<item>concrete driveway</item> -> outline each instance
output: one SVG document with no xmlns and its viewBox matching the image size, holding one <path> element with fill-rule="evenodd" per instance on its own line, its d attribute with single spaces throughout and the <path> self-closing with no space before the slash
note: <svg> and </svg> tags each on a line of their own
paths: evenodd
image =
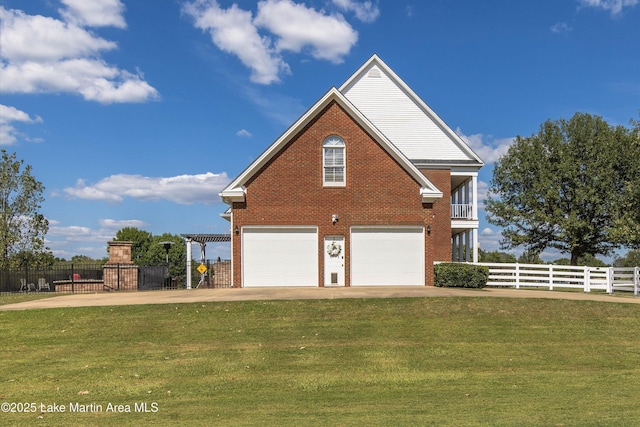
<svg viewBox="0 0 640 427">
<path fill-rule="evenodd" d="M 472 289 L 401 286 L 385 287 L 371 287 L 279 288 L 202 289 L 135 292 L 120 292 L 64 295 L 0 306 L 0 311 L 73 307 L 107 306 L 151 304 L 167 304 L 230 301 L 265 300 L 337 299 L 344 298 L 394 298 L 417 297 L 488 297 L 533 298 L 598 301 L 639 304 L 640 300 L 629 293 L 620 293 L 613 295 L 573 292 L 534 290 L 518 290 L 510 288 L 498 288 Z"/>
</svg>

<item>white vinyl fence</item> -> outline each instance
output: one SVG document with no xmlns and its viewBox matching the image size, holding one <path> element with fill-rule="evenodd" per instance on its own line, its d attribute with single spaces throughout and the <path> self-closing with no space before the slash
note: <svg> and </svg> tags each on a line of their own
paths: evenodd
<svg viewBox="0 0 640 427">
<path fill-rule="evenodd" d="M 581 289 L 587 292 L 594 290 L 603 290 L 610 294 L 616 291 L 631 291 L 638 297 L 640 289 L 640 267 L 631 268 L 568 266 L 537 264 L 530 264 L 480 263 L 475 264 L 489 267 L 488 286 L 513 287 L 517 289 L 521 287 L 544 287 L 550 290 L 557 288 L 570 288 Z"/>
</svg>

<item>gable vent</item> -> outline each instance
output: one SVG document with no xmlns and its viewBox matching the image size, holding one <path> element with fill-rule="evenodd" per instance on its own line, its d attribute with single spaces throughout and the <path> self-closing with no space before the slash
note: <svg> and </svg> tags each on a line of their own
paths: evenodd
<svg viewBox="0 0 640 427">
<path fill-rule="evenodd" d="M 380 78 L 381 76 L 380 70 L 377 68 L 373 68 L 369 71 L 368 76 L 368 77 L 373 78 Z"/>
</svg>

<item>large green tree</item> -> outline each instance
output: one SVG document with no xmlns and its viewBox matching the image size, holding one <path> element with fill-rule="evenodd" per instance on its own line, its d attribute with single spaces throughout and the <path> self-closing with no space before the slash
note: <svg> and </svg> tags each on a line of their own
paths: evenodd
<svg viewBox="0 0 640 427">
<path fill-rule="evenodd" d="M 153 241 L 153 236 L 150 232 L 133 227 L 124 227 L 116 233 L 114 240 L 117 241 L 132 241 L 132 260 L 136 263 L 147 263 L 146 255 Z"/>
<path fill-rule="evenodd" d="M 24 258 L 25 253 L 36 258 L 46 251 L 44 237 L 48 230 L 48 221 L 40 212 L 44 189 L 43 184 L 31 175 L 32 167 L 24 164 L 23 160 L 17 160 L 15 153 L 9 154 L 4 148 L 1 152 L 0 169 L 0 267 L 8 267 Z"/>
<path fill-rule="evenodd" d="M 613 267 L 640 267 L 640 250 L 631 250 L 623 257 L 618 257 L 614 260 Z"/>
<path fill-rule="evenodd" d="M 172 276 L 181 276 L 186 274 L 186 245 L 185 241 L 182 237 L 168 233 L 156 236 L 149 232 L 133 227 L 125 227 L 117 232 L 114 241 L 129 241 L 133 242 L 132 249 L 132 261 L 138 265 L 162 265 L 166 263 L 167 253 L 163 244 L 165 242 L 171 242 L 168 255 L 169 263 L 169 271 Z"/>
<path fill-rule="evenodd" d="M 633 127 L 630 132 L 629 143 L 624 149 L 625 151 L 622 156 L 622 167 L 628 171 L 624 185 L 622 189 L 623 193 L 623 199 L 622 206 L 620 210 L 621 214 L 617 221 L 615 229 L 616 237 L 628 246 L 632 248 L 640 249 L 640 120 L 631 120 Z"/>
<path fill-rule="evenodd" d="M 512 248 L 522 246 L 527 250 L 540 253 L 548 247 L 570 254 L 570 263 L 575 266 L 583 255 L 608 255 L 618 246 L 632 243 L 630 233 L 621 233 L 619 228 L 625 216 L 628 222 L 634 219 L 624 212 L 639 204 L 633 199 L 640 177 L 634 164 L 640 157 L 640 146 L 634 142 L 634 131 L 623 126 L 611 126 L 600 117 L 577 112 L 570 120 L 546 121 L 540 128 L 539 132 L 528 137 L 516 137 L 515 142 L 495 166 L 486 208 L 489 222 L 503 228 L 503 248 Z"/>
</svg>

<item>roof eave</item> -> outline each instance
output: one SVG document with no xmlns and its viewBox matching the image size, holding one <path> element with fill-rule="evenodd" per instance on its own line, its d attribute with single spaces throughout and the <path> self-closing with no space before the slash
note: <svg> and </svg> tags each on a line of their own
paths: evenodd
<svg viewBox="0 0 640 427">
<path fill-rule="evenodd" d="M 427 204 L 435 203 L 443 197 L 443 193 L 439 191 L 434 191 L 430 189 L 422 187 L 420 191 L 422 202 L 422 203 Z"/>
<path fill-rule="evenodd" d="M 222 199 L 224 203 L 226 203 L 230 205 L 234 202 L 244 202 L 246 195 L 246 190 L 243 186 L 239 188 L 237 187 L 235 188 L 228 188 L 222 191 L 219 195 Z"/>
</svg>

